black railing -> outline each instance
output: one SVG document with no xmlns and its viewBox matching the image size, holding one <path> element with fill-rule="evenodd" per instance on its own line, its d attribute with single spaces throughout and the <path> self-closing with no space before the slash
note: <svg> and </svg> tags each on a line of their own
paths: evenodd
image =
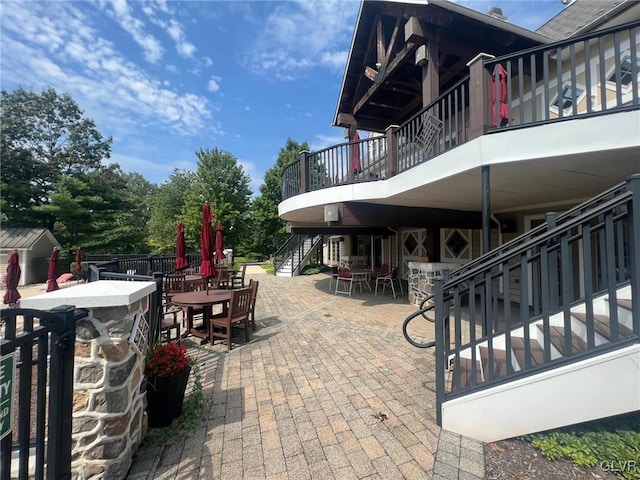
<svg viewBox="0 0 640 480">
<path fill-rule="evenodd" d="M 3 360 L 3 368 L 11 368 L 5 361 L 15 362 L 17 375 L 12 384 L 19 387 L 7 404 L 3 404 L 3 429 L 10 420 L 7 409 L 17 407 L 13 421 L 13 432 L 8 432 L 0 442 L 0 479 L 11 479 L 12 450 L 18 450 L 18 479 L 29 478 L 57 480 L 71 478 L 74 349 L 75 345 L 76 323 L 88 315 L 86 310 L 76 310 L 71 306 L 61 306 L 47 312 L 33 309 L 3 309 L 0 313 L 1 320 L 0 356 Z M 8 385 L 6 378 L 11 374 L 7 371 L 3 371 L 3 389 Z"/>
<path fill-rule="evenodd" d="M 112 272 L 133 274 L 150 275 L 154 272 L 161 272 L 168 274 L 175 272 L 176 258 L 176 254 L 158 255 L 132 254 L 86 254 L 86 261 L 90 264 L 94 264 L 107 270 Z M 200 253 L 190 253 L 186 255 L 188 265 L 198 271 L 201 261 Z"/>
<path fill-rule="evenodd" d="M 606 114 L 613 110 L 636 109 L 640 105 L 638 82 L 639 66 L 637 48 L 637 32 L 640 22 L 631 23 L 595 32 L 585 35 L 484 61 L 485 67 L 489 69 L 496 79 L 500 79 L 500 68 L 505 77 L 504 82 L 495 81 L 495 98 L 506 105 L 508 113 L 503 123 L 497 122 L 496 130 L 512 127 L 529 126 L 579 116 Z"/>
<path fill-rule="evenodd" d="M 163 296 L 163 280 L 164 274 L 161 272 L 155 272 L 150 275 L 143 275 L 122 273 L 108 270 L 107 268 L 101 266 L 89 265 L 89 282 L 102 280 L 138 281 L 156 282 L 156 290 L 149 295 L 148 308 L 145 314 L 149 323 L 148 345 L 155 345 L 158 341 L 162 322 Z"/>
<path fill-rule="evenodd" d="M 299 270 L 301 261 L 315 249 L 318 244 L 322 239 L 322 235 L 291 235 L 283 245 L 278 250 L 274 256 L 274 274 L 277 274 L 278 271 L 290 258 L 292 262 L 292 275 Z"/>
<path fill-rule="evenodd" d="M 446 400 L 590 357 L 637 342 L 640 337 L 640 175 L 636 175 L 620 186 L 562 215 L 561 225 L 549 223 L 535 236 L 528 235 L 524 242 L 517 242 L 510 250 L 487 256 L 486 261 L 447 279 L 437 279 L 435 295 L 436 341 L 436 377 L 438 412 L 440 416 L 442 403 Z M 621 320 L 618 316 L 619 295 L 622 288 L 628 289 L 624 302 L 630 302 L 631 319 Z M 601 313 L 595 309 L 604 304 L 611 305 L 605 322 Z M 552 332 L 563 331 L 561 343 L 554 342 Z M 451 385 L 446 387 L 445 376 L 447 371 L 453 371 Z M 582 339 L 573 345 L 573 341 L 578 335 Z M 465 370 L 468 366 L 466 379 L 461 373 Z"/>
<path fill-rule="evenodd" d="M 302 191 L 301 172 L 301 160 L 298 159 L 288 165 L 283 169 L 281 186 L 282 190 L 282 200 L 298 195 Z"/>
</svg>

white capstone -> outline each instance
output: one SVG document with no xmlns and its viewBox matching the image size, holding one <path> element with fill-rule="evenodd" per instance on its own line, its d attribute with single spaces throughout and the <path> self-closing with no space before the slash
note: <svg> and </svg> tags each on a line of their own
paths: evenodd
<svg viewBox="0 0 640 480">
<path fill-rule="evenodd" d="M 81 284 L 26 298 L 20 299 L 20 307 L 47 310 L 63 305 L 70 305 L 79 308 L 94 308 L 124 306 L 130 305 L 154 292 L 156 288 L 156 283 L 151 281 L 147 282 L 111 280 L 101 280 L 97 281 Z"/>
</svg>

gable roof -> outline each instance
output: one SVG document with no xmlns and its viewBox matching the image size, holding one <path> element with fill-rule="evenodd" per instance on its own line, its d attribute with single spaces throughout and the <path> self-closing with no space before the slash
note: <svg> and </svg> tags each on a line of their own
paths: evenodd
<svg viewBox="0 0 640 480">
<path fill-rule="evenodd" d="M 633 2 L 629 0 L 575 0 L 563 10 L 538 29 L 537 32 L 557 40 L 562 40 L 595 29 L 597 26 L 606 21 L 619 12 L 631 6 Z"/>
<path fill-rule="evenodd" d="M 42 228 L 5 228 L 0 230 L 0 248 L 3 249 L 13 249 L 11 250 L 29 249 L 43 236 L 48 236 L 53 244 L 58 247 L 61 247 L 59 243 L 48 229 Z"/>
</svg>

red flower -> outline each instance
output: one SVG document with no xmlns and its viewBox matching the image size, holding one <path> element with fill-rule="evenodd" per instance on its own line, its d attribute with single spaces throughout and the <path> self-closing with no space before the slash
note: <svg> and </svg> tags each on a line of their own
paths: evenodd
<svg viewBox="0 0 640 480">
<path fill-rule="evenodd" d="M 145 369 L 144 373 L 145 377 L 170 377 L 176 375 L 186 368 L 190 362 L 185 345 L 175 343 L 167 343 L 165 344 L 160 344 L 148 352 L 145 361 Z"/>
</svg>

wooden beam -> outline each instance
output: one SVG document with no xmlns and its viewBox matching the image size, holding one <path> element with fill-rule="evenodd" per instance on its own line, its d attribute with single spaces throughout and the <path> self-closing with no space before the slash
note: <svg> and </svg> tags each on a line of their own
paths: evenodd
<svg viewBox="0 0 640 480">
<path fill-rule="evenodd" d="M 401 51 L 396 56 L 387 69 L 385 76 L 389 77 L 393 75 L 398 68 L 399 68 L 409 55 L 413 55 L 413 54 L 418 45 L 409 43 L 405 45 Z M 356 105 L 353 110 L 354 116 L 362 107 L 378 90 L 382 85 L 379 83 L 374 83 Z"/>
<path fill-rule="evenodd" d="M 365 69 L 364 73 L 365 77 L 366 77 L 372 81 L 375 81 L 378 74 L 378 71 L 372 68 L 373 67 L 366 66 Z"/>
<path fill-rule="evenodd" d="M 377 34 L 377 38 L 376 42 L 377 46 L 377 62 L 381 64 L 383 63 L 385 51 L 384 44 L 384 34 L 382 22 L 382 17 L 378 15 L 376 28 Z"/>
</svg>

